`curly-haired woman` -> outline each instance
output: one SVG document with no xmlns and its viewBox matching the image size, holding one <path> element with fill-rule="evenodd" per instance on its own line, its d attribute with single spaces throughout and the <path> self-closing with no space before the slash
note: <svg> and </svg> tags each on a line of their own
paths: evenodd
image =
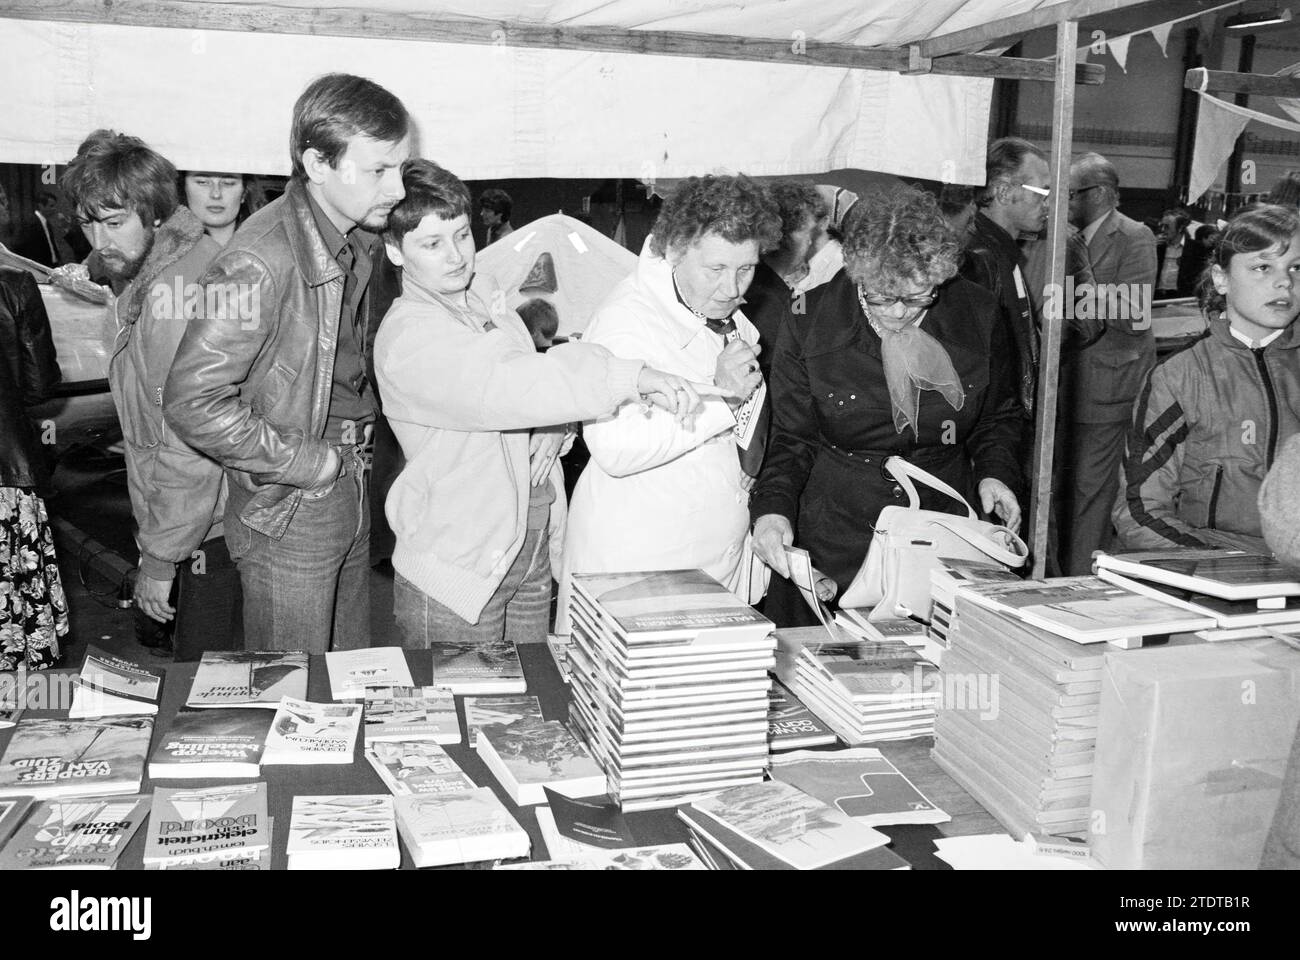
<svg viewBox="0 0 1300 960">
<path fill-rule="evenodd" d="M 1020 521 L 1019 418 L 1006 344 L 998 340 L 998 305 L 989 292 L 956 276 L 960 244 L 931 195 L 907 186 L 872 198 L 851 222 L 843 242 L 845 268 L 826 285 L 809 294 L 806 321 L 781 331 L 772 362 L 772 427 L 767 456 L 751 501 L 755 552 L 783 576 L 788 573 L 782 547 L 793 542 L 809 550 L 814 564 L 844 590 L 865 559 L 876 517 L 884 506 L 906 502 L 903 492 L 882 470 L 885 458 L 897 454 L 966 494 L 977 492 L 981 505 L 1015 530 Z M 815 622 L 788 581 L 773 579 L 765 612 L 781 626 Z M 955 512 L 960 506 L 942 495 L 921 490 L 923 508 Z"/>
<path fill-rule="evenodd" d="M 622 282 L 594 315 L 582 340 L 690 380 L 710 382 L 735 394 L 737 399 L 708 398 L 691 422 L 628 406 L 583 428 L 592 458 L 577 484 L 570 514 L 565 573 L 701 568 L 731 589 L 738 587 L 741 554 L 748 525 L 748 477 L 742 473 L 734 438 L 735 408 L 762 383 L 754 350 L 758 332 L 739 310 L 761 254 L 777 246 L 782 226 L 777 207 L 762 186 L 743 176 L 709 176 L 685 180 L 663 206 L 634 273 Z"/>
</svg>

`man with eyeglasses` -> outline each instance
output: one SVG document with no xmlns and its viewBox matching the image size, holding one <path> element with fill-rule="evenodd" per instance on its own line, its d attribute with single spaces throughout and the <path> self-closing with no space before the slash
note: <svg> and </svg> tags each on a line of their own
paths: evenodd
<svg viewBox="0 0 1300 960">
<path fill-rule="evenodd" d="M 1062 365 L 1060 402 L 1063 447 L 1070 452 L 1059 491 L 1062 497 L 1062 563 L 1067 575 L 1090 573 L 1092 552 L 1106 546 L 1111 537 L 1110 513 L 1117 493 L 1118 471 L 1136 396 L 1155 359 L 1155 343 L 1150 322 L 1150 305 L 1157 274 L 1156 239 L 1146 226 L 1118 212 L 1118 174 L 1109 160 L 1093 152 L 1074 160 L 1070 169 L 1069 221 L 1081 230 L 1087 244 L 1096 286 L 1096 315 L 1106 323 L 1102 337 Z"/>
</svg>

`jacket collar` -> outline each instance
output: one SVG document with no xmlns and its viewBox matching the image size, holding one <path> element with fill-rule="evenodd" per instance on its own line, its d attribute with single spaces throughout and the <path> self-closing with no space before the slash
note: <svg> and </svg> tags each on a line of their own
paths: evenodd
<svg viewBox="0 0 1300 960">
<path fill-rule="evenodd" d="M 289 208 L 289 215 L 284 218 L 290 247 L 299 271 L 310 286 L 318 286 L 343 276 L 343 272 L 323 239 L 317 226 L 305 184 L 300 178 L 295 176 L 290 179 L 284 195 L 285 201 Z"/>
<path fill-rule="evenodd" d="M 1002 227 L 986 215 L 983 211 L 978 211 L 971 223 L 971 233 L 979 239 L 1000 249 L 1006 261 L 1019 264 L 1023 259 L 1023 254 L 1015 238 Z"/>
<path fill-rule="evenodd" d="M 660 316 L 666 319 L 676 346 L 682 350 L 707 328 L 704 322 L 682 303 L 678 297 L 672 273 L 672 268 L 666 259 L 652 254 L 650 246 L 651 238 L 647 237 L 637 264 L 636 285 L 654 301 Z M 742 338 L 751 344 L 757 341 L 757 331 L 738 308 L 732 317 Z"/>
<path fill-rule="evenodd" d="M 1237 350 L 1246 351 L 1251 349 L 1231 334 L 1229 321 L 1223 315 L 1210 322 L 1210 336 L 1217 340 L 1221 345 Z M 1266 351 L 1293 349 L 1300 347 L 1300 319 L 1292 322 L 1288 328 L 1265 348 Z"/>
<path fill-rule="evenodd" d="M 188 207 L 182 204 L 178 206 L 172 215 L 156 229 L 152 247 L 139 271 L 122 292 L 118 299 L 117 316 L 123 325 L 134 324 L 138 318 L 149 290 L 161 273 L 187 255 L 204 237 L 204 226 Z"/>
</svg>

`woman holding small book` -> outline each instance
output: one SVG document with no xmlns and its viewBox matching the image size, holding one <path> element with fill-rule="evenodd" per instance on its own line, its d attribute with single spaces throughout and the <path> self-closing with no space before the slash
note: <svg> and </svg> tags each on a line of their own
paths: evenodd
<svg viewBox="0 0 1300 960">
<path fill-rule="evenodd" d="M 1259 205 L 1239 212 L 1223 230 L 1202 281 L 1201 305 L 1209 320 L 1209 332 L 1191 346 L 1164 358 L 1155 366 L 1137 400 L 1113 516 L 1123 550 L 1148 550 L 1175 547 L 1223 547 L 1267 554 L 1257 502 L 1265 475 L 1283 445 L 1300 431 L 1300 328 L 1294 322 L 1300 311 L 1300 215 L 1294 207 Z"/>
</svg>

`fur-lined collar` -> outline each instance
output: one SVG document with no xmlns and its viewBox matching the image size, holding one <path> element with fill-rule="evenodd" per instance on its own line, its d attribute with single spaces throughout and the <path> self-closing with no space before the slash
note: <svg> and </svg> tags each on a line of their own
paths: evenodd
<svg viewBox="0 0 1300 960">
<path fill-rule="evenodd" d="M 118 298 L 118 316 L 121 323 L 131 325 L 137 321 L 148 292 L 161 273 L 187 255 L 204 237 L 204 226 L 189 208 L 182 204 L 155 232 L 153 246 L 136 276 Z"/>
</svg>

